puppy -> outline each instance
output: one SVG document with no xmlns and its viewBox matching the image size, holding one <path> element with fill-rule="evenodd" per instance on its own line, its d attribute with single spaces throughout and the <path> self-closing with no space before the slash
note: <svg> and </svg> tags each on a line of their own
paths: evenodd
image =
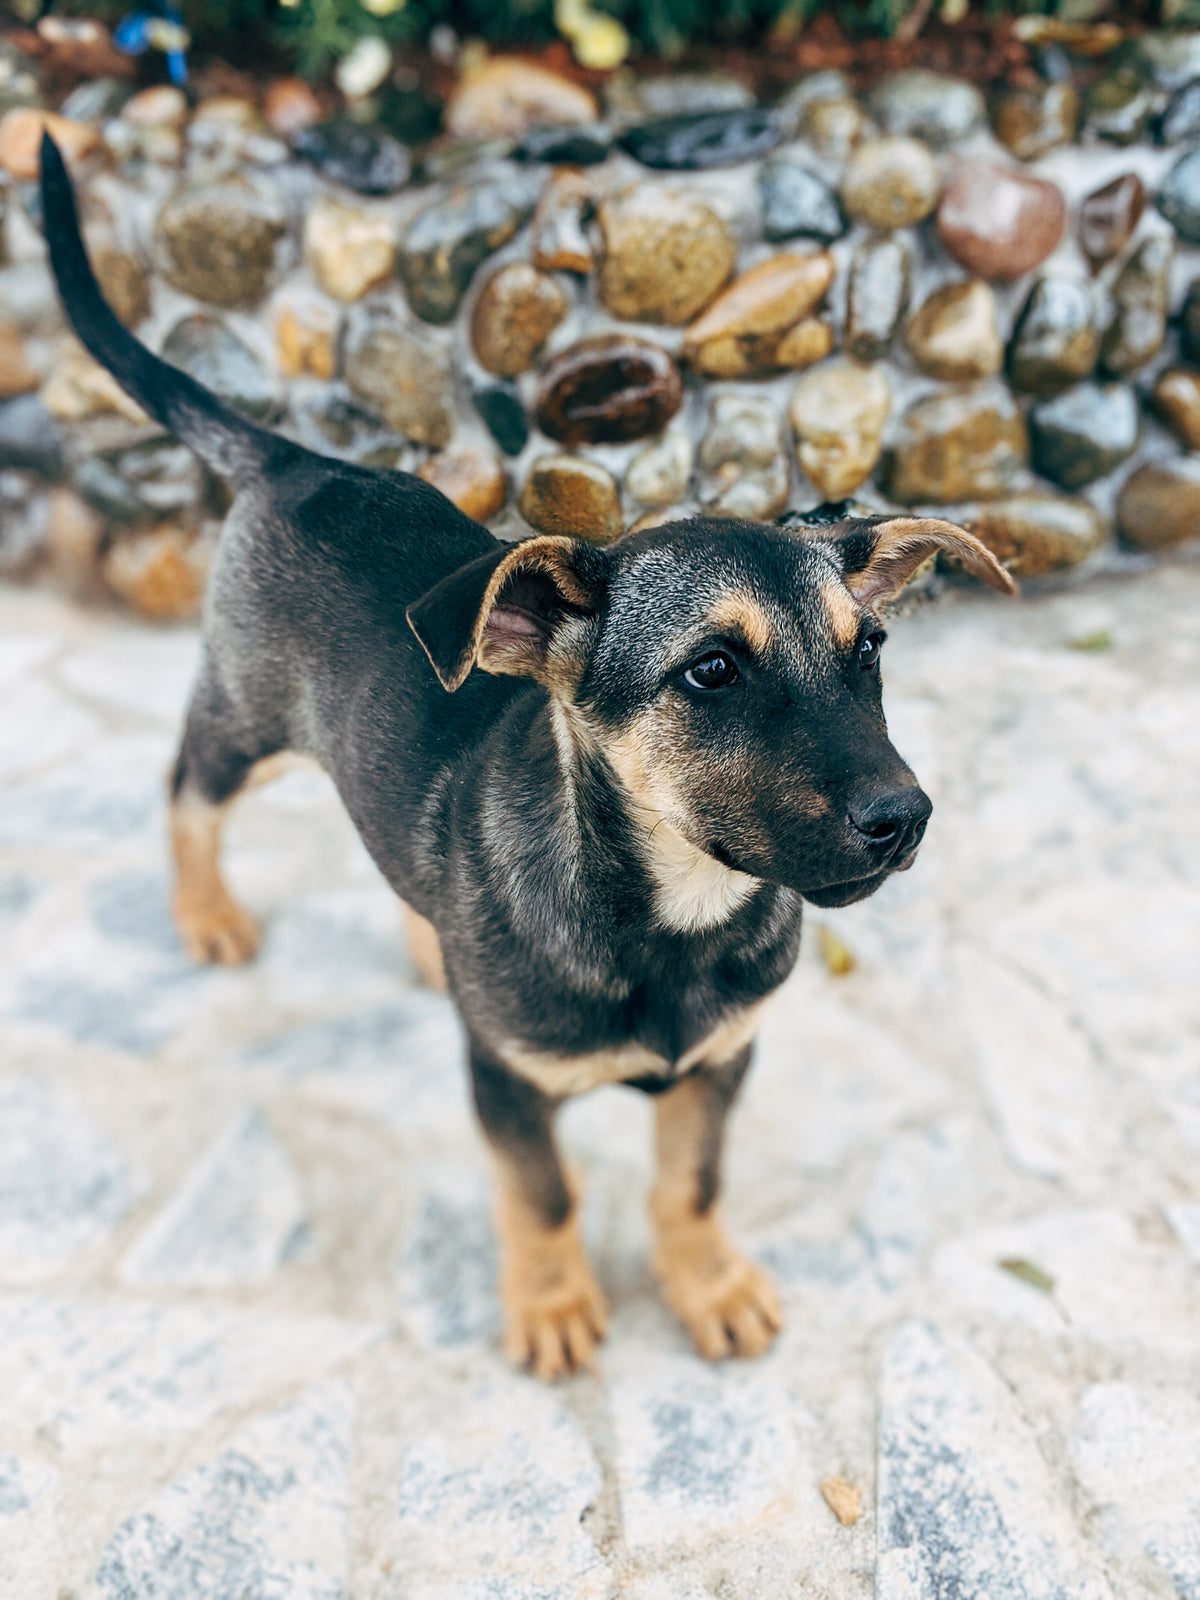
<svg viewBox="0 0 1200 1600">
<path fill-rule="evenodd" d="M 53 268 L 68 316 L 85 346 L 137 402 L 234 488 L 207 600 L 201 665 L 170 787 L 175 916 L 186 947 L 200 961 L 239 962 L 254 953 L 258 930 L 223 882 L 218 851 L 227 809 L 264 763 L 288 750 L 312 755 L 330 774 L 373 859 L 412 914 L 425 971 L 444 976 L 464 1023 L 475 1104 L 496 1168 L 506 1353 L 544 1378 L 592 1365 L 606 1310 L 580 1241 L 577 1190 L 554 1145 L 554 1113 L 563 1099 L 607 1082 L 631 1085 L 655 1097 L 654 1267 L 670 1304 L 705 1357 L 759 1355 L 781 1327 L 773 1285 L 726 1237 L 718 1207 L 724 1122 L 748 1068 L 760 1008 L 795 963 L 804 900 L 825 908 L 860 901 L 914 861 L 932 806 L 889 740 L 881 707 L 879 610 L 933 551 L 946 550 L 997 590 L 1013 584 L 982 543 L 948 522 L 905 516 L 849 520 L 806 535 L 759 524 L 696 517 L 605 546 L 553 536 L 504 545 L 416 477 L 324 459 L 246 422 L 126 333 L 101 296 L 82 243 L 70 180 L 50 139 L 42 151 L 42 199 Z"/>
</svg>

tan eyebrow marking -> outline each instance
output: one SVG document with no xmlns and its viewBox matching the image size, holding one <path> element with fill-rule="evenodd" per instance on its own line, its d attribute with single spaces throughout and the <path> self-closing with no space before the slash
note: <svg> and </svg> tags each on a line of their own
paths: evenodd
<svg viewBox="0 0 1200 1600">
<path fill-rule="evenodd" d="M 753 650 L 765 655 L 774 640 L 775 630 L 768 615 L 758 602 L 746 592 L 738 590 L 726 593 L 717 600 L 709 614 L 709 619 L 716 628 L 739 630 Z"/>
<path fill-rule="evenodd" d="M 861 625 L 862 610 L 845 587 L 838 582 L 824 585 L 822 593 L 835 642 L 840 648 L 849 649 L 856 643 Z"/>
</svg>

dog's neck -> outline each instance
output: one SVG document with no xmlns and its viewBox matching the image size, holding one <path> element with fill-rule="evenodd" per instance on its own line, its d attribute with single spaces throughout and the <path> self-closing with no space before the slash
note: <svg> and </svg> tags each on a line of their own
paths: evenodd
<svg viewBox="0 0 1200 1600">
<path fill-rule="evenodd" d="M 672 931 L 692 933 L 706 931 L 726 921 L 760 886 L 757 879 L 729 868 L 696 847 L 664 817 L 645 830 L 644 861 L 655 883 L 655 920 Z M 639 812 L 640 825 L 645 829 L 645 816 Z"/>
<path fill-rule="evenodd" d="M 550 711 L 569 820 L 577 829 L 581 808 L 580 786 L 606 780 L 619 801 L 653 890 L 653 914 L 656 925 L 675 933 L 704 933 L 724 923 L 761 887 L 757 879 L 728 867 L 692 843 L 672 820 L 663 803 L 632 761 L 601 751 L 584 723 L 559 701 L 551 701 Z"/>
</svg>

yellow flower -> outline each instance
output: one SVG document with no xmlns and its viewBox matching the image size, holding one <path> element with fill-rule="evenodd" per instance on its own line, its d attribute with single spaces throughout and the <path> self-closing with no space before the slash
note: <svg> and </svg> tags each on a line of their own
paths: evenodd
<svg viewBox="0 0 1200 1600">
<path fill-rule="evenodd" d="M 407 0 L 360 0 L 361 7 L 375 18 L 382 18 L 391 16 L 403 9 L 407 3 Z"/>
<path fill-rule="evenodd" d="M 616 18 L 601 13 L 585 13 L 582 23 L 572 37 L 574 55 L 582 66 L 595 70 L 606 70 L 616 67 L 627 57 L 630 47 L 629 33 Z"/>
<path fill-rule="evenodd" d="M 588 16 L 587 0 L 555 0 L 554 17 L 556 26 L 560 33 L 568 37 L 574 37 L 584 24 Z"/>
</svg>

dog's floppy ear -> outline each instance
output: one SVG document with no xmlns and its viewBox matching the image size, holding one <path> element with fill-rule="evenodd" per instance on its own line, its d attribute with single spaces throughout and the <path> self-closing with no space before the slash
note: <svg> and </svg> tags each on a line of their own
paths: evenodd
<svg viewBox="0 0 1200 1600">
<path fill-rule="evenodd" d="M 862 604 L 883 603 L 899 594 L 924 559 L 942 549 L 958 558 L 968 571 L 996 590 L 1010 594 L 1018 592 L 1014 580 L 979 539 L 948 520 L 908 516 L 859 519 L 827 530 L 841 560 L 847 586 Z"/>
<path fill-rule="evenodd" d="M 571 643 L 578 635 L 571 622 L 594 615 L 606 589 L 607 560 L 601 548 L 563 537 L 545 535 L 511 546 L 502 545 L 446 577 L 406 610 L 407 619 L 445 689 L 456 691 L 476 664 L 492 673 L 533 677 L 548 685 L 569 675 L 573 657 Z"/>
</svg>

